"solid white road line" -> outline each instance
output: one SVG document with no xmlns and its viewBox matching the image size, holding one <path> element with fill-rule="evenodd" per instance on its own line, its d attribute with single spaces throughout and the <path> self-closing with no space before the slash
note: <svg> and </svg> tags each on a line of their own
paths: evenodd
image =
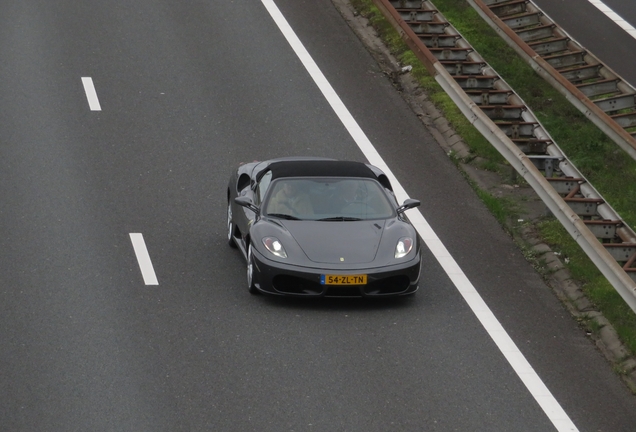
<svg viewBox="0 0 636 432">
<path fill-rule="evenodd" d="M 529 391 L 558 431 L 578 431 L 576 427 L 557 401 L 528 362 L 491 311 L 422 215 L 417 209 L 411 209 L 408 216 L 422 238 L 474 313 Z M 261 0 L 275 22 L 323 94 L 370 163 L 379 167 L 387 174 L 394 188 L 398 201 L 403 202 L 408 196 L 405 191 L 342 102 L 285 19 L 273 0 Z"/>
<path fill-rule="evenodd" d="M 587 0 L 596 7 L 608 17 L 629 34 L 636 39 L 636 29 L 629 23 L 601 1 L 599 0 Z"/>
<path fill-rule="evenodd" d="M 92 78 L 90 77 L 81 77 L 82 81 L 87 98 L 89 105 L 91 111 L 101 111 L 101 107 L 97 95 Z"/>
<path fill-rule="evenodd" d="M 130 238 L 136 255 L 143 278 L 146 285 L 158 285 L 158 281 L 142 234 L 140 233 L 130 233 Z"/>
</svg>

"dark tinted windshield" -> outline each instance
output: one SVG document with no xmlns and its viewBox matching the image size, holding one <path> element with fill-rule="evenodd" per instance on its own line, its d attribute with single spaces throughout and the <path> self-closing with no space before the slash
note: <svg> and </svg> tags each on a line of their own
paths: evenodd
<svg viewBox="0 0 636 432">
<path fill-rule="evenodd" d="M 345 178 L 281 178 L 271 183 L 266 200 L 263 206 L 265 214 L 276 217 L 287 218 L 291 217 L 299 219 L 312 220 L 353 220 L 384 219 L 394 216 L 394 209 L 380 184 L 372 179 Z"/>
</svg>

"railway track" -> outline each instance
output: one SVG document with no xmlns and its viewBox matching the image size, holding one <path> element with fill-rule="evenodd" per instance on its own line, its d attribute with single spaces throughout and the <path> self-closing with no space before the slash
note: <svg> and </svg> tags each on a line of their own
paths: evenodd
<svg viewBox="0 0 636 432">
<path fill-rule="evenodd" d="M 549 83 L 564 95 L 582 112 L 633 158 L 636 159 L 636 89 L 605 64 L 578 43 L 534 3 L 528 0 L 467 0 L 490 26 Z"/>
<path fill-rule="evenodd" d="M 468 118 L 504 156 L 534 189 L 633 310 L 636 311 L 636 234 L 569 160 L 522 99 L 496 72 L 428 0 L 373 0 L 377 6 L 398 31 L 413 51 Z M 527 2 L 514 0 L 504 4 L 521 8 Z M 501 1 L 489 0 L 493 6 L 498 5 L 502 14 L 507 10 Z M 600 94 L 598 89 L 589 93 Z M 597 88 L 604 85 L 597 82 Z M 594 70 L 603 69 L 597 66 Z"/>
</svg>

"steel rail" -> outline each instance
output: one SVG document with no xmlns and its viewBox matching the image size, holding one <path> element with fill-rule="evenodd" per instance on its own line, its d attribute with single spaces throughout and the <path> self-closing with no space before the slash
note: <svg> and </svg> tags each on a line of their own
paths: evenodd
<svg viewBox="0 0 636 432">
<path fill-rule="evenodd" d="M 375 4 L 430 73 L 451 98 L 470 122 L 478 129 L 535 191 L 632 310 L 636 312 L 636 233 L 628 226 L 567 158 L 523 101 L 514 91 L 487 63 L 428 0 L 373 0 Z"/>
<path fill-rule="evenodd" d="M 579 44 L 544 12 L 530 0 L 467 0 L 479 14 L 536 72 L 565 97 L 609 137 L 636 161 L 636 89 L 605 64 Z"/>
</svg>

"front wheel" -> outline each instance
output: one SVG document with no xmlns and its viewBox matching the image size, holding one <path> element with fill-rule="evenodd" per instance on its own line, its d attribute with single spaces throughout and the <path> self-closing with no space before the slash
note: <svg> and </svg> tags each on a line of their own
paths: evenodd
<svg viewBox="0 0 636 432">
<path fill-rule="evenodd" d="M 233 236 L 234 230 L 233 216 L 231 203 L 232 202 L 228 201 L 227 212 L 227 239 L 228 245 L 234 248 L 236 247 L 236 244 Z"/>
<path fill-rule="evenodd" d="M 248 291 L 252 294 L 258 294 L 259 292 L 254 282 L 254 267 L 252 255 L 252 248 L 251 244 L 248 245 L 247 262 L 247 279 Z"/>
</svg>

